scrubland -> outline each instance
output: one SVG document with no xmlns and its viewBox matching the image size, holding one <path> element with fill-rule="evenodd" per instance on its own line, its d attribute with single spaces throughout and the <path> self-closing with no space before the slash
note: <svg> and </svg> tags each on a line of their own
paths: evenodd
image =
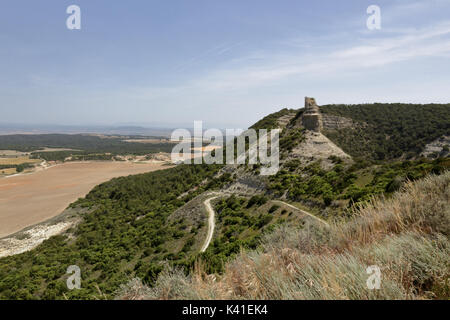
<svg viewBox="0 0 450 320">
<path fill-rule="evenodd" d="M 259 249 L 251 251 L 243 251 L 235 258 L 226 263 L 225 270 L 222 274 L 206 274 L 200 260 L 189 275 L 178 269 L 168 268 L 160 274 L 154 286 L 148 287 L 136 278 L 121 287 L 117 294 L 117 299 L 448 299 L 450 295 L 449 285 L 450 265 L 450 171 L 438 176 L 432 175 L 414 182 L 408 182 L 390 198 L 379 196 L 354 208 L 353 218 L 344 223 L 335 224 L 329 227 L 311 222 L 300 228 L 282 226 L 262 239 Z M 380 289 L 370 290 L 367 285 L 369 275 L 366 271 L 367 267 L 377 265 L 381 271 Z"/>
</svg>

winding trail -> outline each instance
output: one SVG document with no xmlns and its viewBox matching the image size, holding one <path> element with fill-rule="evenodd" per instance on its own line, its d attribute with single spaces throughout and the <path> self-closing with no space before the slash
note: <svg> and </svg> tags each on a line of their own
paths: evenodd
<svg viewBox="0 0 450 320">
<path fill-rule="evenodd" d="M 309 216 L 322 223 L 328 226 L 330 225 L 325 221 L 310 213 L 295 206 L 283 201 L 277 200 L 272 200 L 272 202 L 274 202 L 286 205 L 287 206 L 304 214 Z"/>
<path fill-rule="evenodd" d="M 215 212 L 211 204 L 211 201 L 227 194 L 223 193 L 218 193 L 214 192 L 215 196 L 210 198 L 206 199 L 203 203 L 208 213 L 208 229 L 207 236 L 201 248 L 200 252 L 205 252 L 209 246 L 213 236 L 215 227 Z M 320 218 L 312 214 L 293 205 L 283 201 L 277 200 L 270 200 L 274 203 L 279 203 L 289 207 L 320 222 L 328 226 L 330 225 L 327 222 Z"/>
<path fill-rule="evenodd" d="M 209 245 L 212 239 L 214 231 L 215 225 L 215 214 L 214 210 L 211 205 L 211 201 L 217 198 L 219 196 L 217 196 L 210 198 L 206 199 L 203 203 L 208 213 L 208 231 L 207 236 L 203 245 L 200 251 L 201 252 L 205 252 Z"/>
</svg>

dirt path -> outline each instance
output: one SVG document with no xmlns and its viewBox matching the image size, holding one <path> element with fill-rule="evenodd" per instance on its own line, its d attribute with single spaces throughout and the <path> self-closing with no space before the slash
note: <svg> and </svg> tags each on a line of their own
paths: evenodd
<svg viewBox="0 0 450 320">
<path fill-rule="evenodd" d="M 211 205 L 211 201 L 217 198 L 219 196 L 214 196 L 216 197 L 209 198 L 203 202 L 208 213 L 208 229 L 207 236 L 203 245 L 200 251 L 201 252 L 205 252 L 209 245 L 212 239 L 214 231 L 215 225 L 215 214 L 214 210 Z"/>
<path fill-rule="evenodd" d="M 283 201 L 277 200 L 272 200 L 272 202 L 275 202 L 286 205 L 287 206 L 304 214 L 309 216 L 322 223 L 328 226 L 330 225 L 325 221 L 310 213 L 294 206 L 290 204 Z"/>
<path fill-rule="evenodd" d="M 200 252 L 205 252 L 209 246 L 212 239 L 215 227 L 215 212 L 211 204 L 211 201 L 217 198 L 229 195 L 231 195 L 227 193 L 217 192 L 213 192 L 209 195 L 216 195 L 207 199 L 203 203 L 208 213 L 208 229 L 207 236 L 204 243 L 201 248 Z M 328 226 L 330 225 L 327 222 L 320 218 L 306 211 L 296 207 L 286 202 L 278 200 L 271 200 L 271 202 L 278 203 L 282 204 L 314 219 Z"/>
</svg>

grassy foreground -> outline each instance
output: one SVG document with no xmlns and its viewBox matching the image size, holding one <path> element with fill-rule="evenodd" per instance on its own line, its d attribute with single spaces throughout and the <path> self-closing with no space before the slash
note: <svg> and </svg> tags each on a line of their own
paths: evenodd
<svg viewBox="0 0 450 320">
<path fill-rule="evenodd" d="M 439 176 L 431 175 L 419 181 L 406 183 L 401 190 L 388 199 L 379 197 L 354 210 L 354 218 L 343 224 L 326 227 L 321 225 L 307 224 L 299 229 L 283 227 L 264 237 L 259 250 L 240 253 L 237 257 L 226 264 L 224 273 L 220 275 L 209 275 L 204 272 L 200 261 L 190 275 L 186 275 L 180 270 L 168 268 L 161 273 L 153 287 L 147 287 L 138 279 L 133 279 L 117 293 L 117 299 L 448 299 L 450 295 L 449 281 L 450 271 L 450 171 Z M 381 269 L 381 285 L 379 290 L 369 290 L 366 283 L 370 275 L 366 273 L 366 267 L 376 265 Z"/>
</svg>

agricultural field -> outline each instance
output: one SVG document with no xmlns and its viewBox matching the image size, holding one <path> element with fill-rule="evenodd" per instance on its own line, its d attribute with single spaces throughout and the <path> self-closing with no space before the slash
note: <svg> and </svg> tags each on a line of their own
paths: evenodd
<svg viewBox="0 0 450 320">
<path fill-rule="evenodd" d="M 27 156 L 21 156 L 19 157 L 0 157 L 0 165 L 18 165 L 26 163 L 39 163 L 42 161 L 38 159 L 31 159 Z"/>
<path fill-rule="evenodd" d="M 22 152 L 14 150 L 0 150 L 0 157 L 8 157 L 15 156 L 13 157 L 23 156 L 27 154 L 26 152 Z"/>
<path fill-rule="evenodd" d="M 42 222 L 59 214 L 71 203 L 87 194 L 95 186 L 116 177 L 143 173 L 167 168 L 163 162 L 143 163 L 138 164 L 134 163 L 116 161 L 118 162 L 77 162 L 60 164 L 34 173 L 0 178 L 0 238 L 21 230 L 26 227 Z"/>
<path fill-rule="evenodd" d="M 0 172 L 0 177 L 2 176 L 11 175 L 17 173 L 17 172 L 16 168 L 7 168 L 5 169 L 1 169 Z"/>
<path fill-rule="evenodd" d="M 30 171 L 34 170 L 35 166 L 43 161 L 39 159 L 31 159 L 27 154 L 21 154 L 18 152 L 14 154 L 15 151 L 10 151 L 6 152 L 0 153 L 0 177 L 12 175 L 18 173 L 30 172 Z"/>
</svg>

